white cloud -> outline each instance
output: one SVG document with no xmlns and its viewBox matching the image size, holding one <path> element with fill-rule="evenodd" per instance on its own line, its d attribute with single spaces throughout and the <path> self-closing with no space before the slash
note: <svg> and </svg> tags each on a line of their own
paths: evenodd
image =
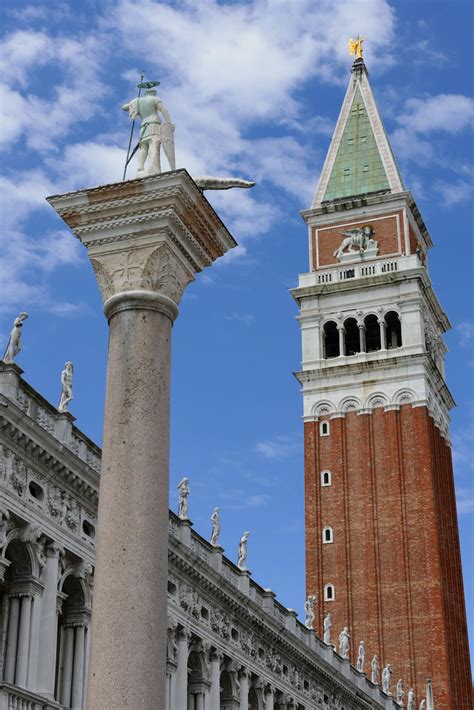
<svg viewBox="0 0 474 710">
<path fill-rule="evenodd" d="M 456 492 L 457 510 L 459 514 L 469 514 L 474 512 L 474 490 L 467 488 L 457 488 Z"/>
<path fill-rule="evenodd" d="M 437 181 L 434 186 L 435 190 L 441 195 L 444 205 L 448 207 L 470 200 L 471 200 L 474 193 L 474 185 L 472 181 L 458 180 L 458 181 L 450 183 L 443 181 Z"/>
<path fill-rule="evenodd" d="M 459 341 L 461 346 L 471 346 L 474 340 L 474 323 L 465 321 L 459 323 L 455 326 L 455 330 L 459 333 Z"/>
<path fill-rule="evenodd" d="M 275 439 L 258 442 L 255 447 L 255 451 L 266 459 L 275 460 L 279 460 L 291 455 L 297 451 L 298 451 L 301 444 L 300 441 L 287 436 L 278 436 L 274 438 Z"/>
</svg>

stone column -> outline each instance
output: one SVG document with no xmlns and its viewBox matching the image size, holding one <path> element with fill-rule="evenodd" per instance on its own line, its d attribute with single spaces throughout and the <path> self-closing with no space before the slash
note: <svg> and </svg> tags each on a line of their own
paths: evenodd
<svg viewBox="0 0 474 710">
<path fill-rule="evenodd" d="M 37 687 L 37 671 L 39 652 L 39 640 L 42 598 L 37 592 L 32 599 L 32 607 L 30 629 L 30 639 L 27 676 L 27 688 L 30 690 L 35 691 Z"/>
<path fill-rule="evenodd" d="M 220 668 L 223 658 L 223 654 L 219 651 L 211 651 L 210 660 L 210 676 L 211 684 L 209 696 L 209 710 L 220 710 Z"/>
<path fill-rule="evenodd" d="M 241 669 L 239 674 L 240 690 L 240 710 L 248 710 L 249 706 L 248 700 L 249 694 L 249 672 L 245 669 Z"/>
<path fill-rule="evenodd" d="M 191 637 L 191 633 L 182 628 L 178 633 L 178 664 L 176 672 L 175 693 L 175 704 L 176 710 L 187 710 L 188 704 L 188 668 L 189 646 L 189 641 Z"/>
<path fill-rule="evenodd" d="M 339 338 L 339 356 L 344 356 L 345 354 L 345 331 L 344 326 L 341 325 L 337 327 Z"/>
<path fill-rule="evenodd" d="M 13 685 L 15 681 L 16 660 L 18 641 L 18 633 L 20 610 L 20 598 L 16 596 L 9 599 L 9 612 L 7 638 L 6 653 L 6 660 L 4 677 L 5 681 Z"/>
<path fill-rule="evenodd" d="M 49 198 L 51 204 L 87 248 L 98 281 L 110 329 L 100 498 L 99 502 L 91 654 L 87 701 L 87 710 L 102 710 L 106 707 L 138 707 L 149 710 L 165 706 L 166 674 L 169 438 L 169 409 L 171 330 L 183 290 L 197 273 L 236 244 L 209 203 L 185 170 L 180 170 Z"/>
<path fill-rule="evenodd" d="M 73 667 L 74 641 L 74 629 L 71 625 L 66 627 L 63 627 L 62 632 L 64 635 L 64 651 L 62 671 L 62 678 L 60 698 L 60 703 L 70 708 Z"/>
<path fill-rule="evenodd" d="M 85 640 L 85 625 L 80 625 L 75 627 L 74 638 L 74 655 L 72 679 L 71 706 L 72 710 L 81 710 L 82 706 L 83 694 L 84 668 Z"/>
<path fill-rule="evenodd" d="M 38 655 L 37 676 L 37 692 L 49 699 L 54 699 L 57 634 L 58 615 L 57 610 L 57 590 L 59 557 L 61 550 L 60 546 L 54 543 L 46 548 L 46 562 L 42 576 L 44 587 L 42 599 L 39 633 L 39 644 L 42 652 Z"/>
<path fill-rule="evenodd" d="M 20 615 L 18 637 L 17 660 L 15 678 L 15 684 L 24 688 L 26 687 L 29 651 L 31 611 L 32 599 L 29 594 L 21 595 L 21 600 Z"/>
<path fill-rule="evenodd" d="M 365 324 L 363 323 L 358 323 L 359 333 L 360 348 L 360 352 L 366 352 L 366 333 Z"/>
<path fill-rule="evenodd" d="M 386 323 L 384 319 L 379 319 L 378 322 L 380 329 L 381 349 L 384 350 L 386 349 Z"/>
</svg>

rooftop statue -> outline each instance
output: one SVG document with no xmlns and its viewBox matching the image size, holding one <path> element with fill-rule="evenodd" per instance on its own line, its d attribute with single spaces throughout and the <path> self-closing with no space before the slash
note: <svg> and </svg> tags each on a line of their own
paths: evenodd
<svg viewBox="0 0 474 710">
<path fill-rule="evenodd" d="M 211 516 L 212 525 L 211 540 L 211 545 L 215 547 L 218 546 L 218 541 L 220 533 L 221 523 L 220 525 L 219 508 L 215 507 Z"/>
<path fill-rule="evenodd" d="M 188 520 L 188 496 L 191 491 L 188 484 L 189 482 L 189 478 L 184 476 L 177 486 L 179 492 L 178 509 L 178 517 L 182 520 Z"/>
<path fill-rule="evenodd" d="M 28 317 L 28 313 L 23 312 L 15 319 L 13 327 L 10 333 L 9 339 L 3 358 L 4 363 L 10 364 L 14 363 L 15 358 L 21 350 L 21 338 L 23 323 Z"/>
<path fill-rule="evenodd" d="M 122 110 L 127 111 L 131 120 L 135 121 L 138 115 L 141 121 L 139 138 L 137 147 L 139 155 L 137 172 L 136 177 L 155 174 L 162 172 L 160 151 L 162 146 L 171 170 L 175 170 L 174 132 L 175 128 L 167 108 L 158 96 L 155 88 L 160 82 L 140 82 L 138 89 L 146 88 L 145 95 L 131 100 L 122 106 Z M 147 167 L 144 166 L 148 160 Z"/>
<path fill-rule="evenodd" d="M 72 387 L 73 373 L 73 366 L 72 362 L 67 361 L 65 364 L 64 368 L 61 373 L 61 379 L 62 389 L 61 393 L 60 402 L 58 406 L 58 411 L 62 413 L 68 411 L 68 406 L 69 402 L 73 399 Z"/>
<path fill-rule="evenodd" d="M 310 629 L 314 629 L 314 625 L 315 615 L 314 608 L 316 601 L 316 595 L 309 595 L 305 603 L 305 616 L 306 614 L 305 623 L 306 628 Z"/>
<path fill-rule="evenodd" d="M 349 55 L 355 55 L 356 60 L 363 58 L 363 47 L 362 45 L 366 38 L 361 38 L 359 34 L 356 40 L 351 38 L 348 43 Z"/>
<path fill-rule="evenodd" d="M 250 532 L 246 531 L 241 538 L 239 543 L 238 554 L 238 560 L 237 565 L 240 570 L 244 571 L 247 569 L 245 564 L 247 557 L 247 549 L 248 539 L 250 535 Z"/>
</svg>

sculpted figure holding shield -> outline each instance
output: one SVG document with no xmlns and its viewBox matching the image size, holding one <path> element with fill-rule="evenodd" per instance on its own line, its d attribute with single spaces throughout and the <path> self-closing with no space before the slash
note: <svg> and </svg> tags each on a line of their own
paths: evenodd
<svg viewBox="0 0 474 710">
<path fill-rule="evenodd" d="M 162 145 L 171 170 L 175 170 L 174 126 L 167 108 L 158 96 L 155 87 L 160 82 L 145 82 L 138 87 L 146 88 L 145 94 L 130 101 L 122 106 L 123 111 L 128 111 L 130 119 L 134 121 L 138 116 L 141 120 L 138 148 L 138 160 L 137 177 L 161 173 L 161 160 L 160 151 Z"/>
</svg>

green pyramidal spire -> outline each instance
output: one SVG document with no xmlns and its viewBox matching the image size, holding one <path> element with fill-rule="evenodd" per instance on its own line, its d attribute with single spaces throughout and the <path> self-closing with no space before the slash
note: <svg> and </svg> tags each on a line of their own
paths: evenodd
<svg viewBox="0 0 474 710">
<path fill-rule="evenodd" d="M 372 94 L 363 60 L 358 58 L 353 66 L 351 79 L 331 143 L 312 206 L 316 207 L 331 201 L 379 192 L 400 192 L 405 189 Z"/>
</svg>

